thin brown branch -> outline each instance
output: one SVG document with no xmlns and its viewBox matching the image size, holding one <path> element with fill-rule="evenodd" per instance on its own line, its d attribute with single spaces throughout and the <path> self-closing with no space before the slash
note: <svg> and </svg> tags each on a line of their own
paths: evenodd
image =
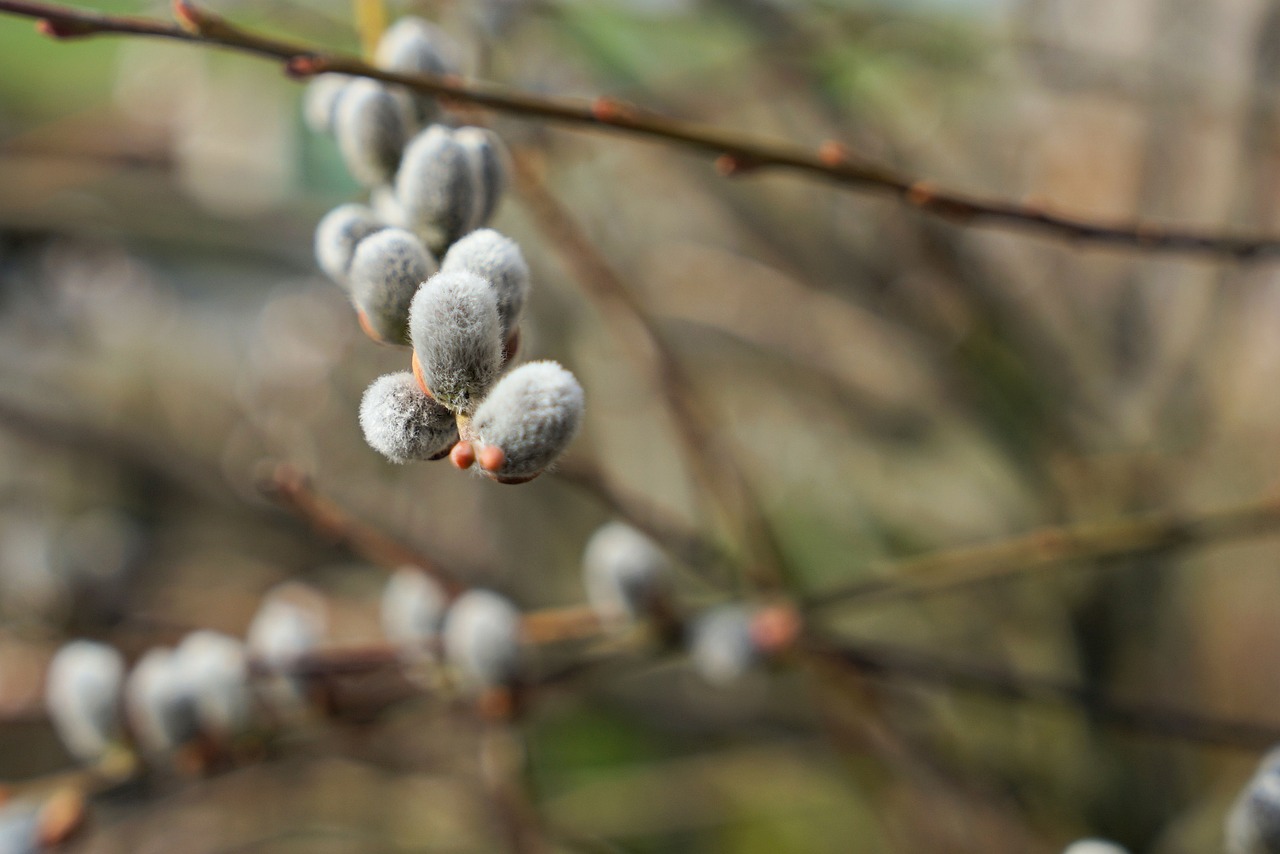
<svg viewBox="0 0 1280 854">
<path fill-rule="evenodd" d="M 512 157 L 517 188 L 544 237 L 559 253 L 584 290 L 621 334 L 638 333 L 641 339 L 633 349 L 633 359 L 648 372 L 664 402 L 685 447 L 686 462 L 703 494 L 712 499 L 723 523 L 737 536 L 750 556 L 749 574 L 759 587 L 777 591 L 785 585 L 785 560 L 734 450 L 730 431 L 715 426 L 689 374 L 672 352 L 645 307 L 597 249 L 572 214 L 547 187 L 530 155 L 516 151 Z"/>
<path fill-rule="evenodd" d="M 1088 524 L 1046 527 L 1022 535 L 986 544 L 944 550 L 892 563 L 875 570 L 883 579 L 834 588 L 807 601 L 809 611 L 842 603 L 852 606 L 878 605 L 888 601 L 953 592 L 1018 576 L 1063 563 L 1089 563 L 1138 556 L 1166 550 L 1196 548 L 1242 539 L 1280 533 L 1280 497 L 1270 497 L 1257 501 L 1194 515 L 1170 513 Z"/>
<path fill-rule="evenodd" d="M 999 666 L 945 659 L 915 650 L 882 644 L 842 641 L 809 641 L 809 651 L 833 661 L 838 661 L 867 675 L 896 680 L 906 680 L 976 691 L 1010 700 L 1047 701 L 1079 708 L 1083 714 L 1102 724 L 1148 734 L 1217 746 L 1253 750 L 1268 747 L 1280 741 L 1280 724 L 1219 718 L 1153 703 L 1128 703 L 1105 695 L 1093 687 L 1051 678 L 1018 673 Z"/>
<path fill-rule="evenodd" d="M 341 545 L 374 564 L 389 569 L 408 565 L 420 568 L 444 586 L 450 596 L 455 596 L 466 587 L 435 561 L 392 537 L 376 527 L 359 521 L 331 501 L 316 492 L 305 475 L 290 465 L 282 464 L 260 486 L 263 493 L 305 521 L 324 540 Z"/>
<path fill-rule="evenodd" d="M 1084 243 L 1155 252 L 1228 257 L 1244 261 L 1276 258 L 1280 253 L 1280 236 L 1246 235 L 1167 227 L 1143 222 L 1106 222 L 1059 214 L 1039 205 L 975 196 L 949 189 L 865 161 L 834 140 L 814 147 L 757 139 L 748 135 L 656 114 L 604 96 L 591 100 L 536 95 L 478 81 L 464 81 L 452 76 L 406 75 L 380 70 L 353 56 L 333 53 L 316 46 L 275 39 L 243 29 L 182 0 L 173 4 L 182 26 L 154 19 L 110 15 L 62 5 L 16 0 L 0 0 L 0 12 L 39 20 L 41 32 L 54 37 L 67 38 L 107 35 L 162 38 L 225 48 L 286 62 L 289 72 L 300 77 L 336 71 L 398 84 L 442 98 L 524 118 L 648 138 L 714 157 L 723 175 L 748 174 L 768 169 L 795 171 L 850 189 L 893 196 L 912 208 L 961 224 L 996 227 Z"/>
</svg>

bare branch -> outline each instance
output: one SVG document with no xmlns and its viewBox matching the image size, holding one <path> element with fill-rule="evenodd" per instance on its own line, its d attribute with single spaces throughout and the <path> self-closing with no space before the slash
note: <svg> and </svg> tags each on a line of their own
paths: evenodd
<svg viewBox="0 0 1280 854">
<path fill-rule="evenodd" d="M 181 26 L 154 19 L 108 15 L 67 6 L 19 0 L 0 0 L 0 13 L 38 19 L 40 32 L 60 39 L 105 35 L 162 38 L 231 49 L 285 62 L 288 73 L 304 77 L 327 72 L 338 72 L 395 83 L 445 99 L 525 118 L 653 139 L 714 157 L 718 171 L 727 176 L 776 169 L 803 173 L 853 190 L 893 196 L 912 208 L 959 224 L 994 227 L 1085 243 L 1152 252 L 1234 258 L 1243 262 L 1280 257 L 1280 236 L 1234 234 L 1168 227 L 1142 222 L 1106 222 L 1059 214 L 1042 206 L 963 194 L 864 160 L 840 143 L 830 139 L 815 147 L 757 139 L 738 132 L 667 117 L 606 97 L 587 100 L 536 95 L 478 81 L 463 81 L 455 76 L 407 75 L 380 70 L 356 57 L 333 53 L 318 47 L 266 37 L 234 25 L 183 0 L 173 3 Z"/>
</svg>

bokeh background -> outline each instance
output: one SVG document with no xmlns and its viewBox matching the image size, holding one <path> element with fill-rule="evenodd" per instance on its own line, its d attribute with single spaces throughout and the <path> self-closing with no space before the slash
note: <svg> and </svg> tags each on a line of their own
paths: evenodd
<svg viewBox="0 0 1280 854">
<path fill-rule="evenodd" d="M 361 392 L 376 375 L 405 368 L 404 354 L 365 340 L 342 293 L 315 269 L 311 231 L 327 209 L 359 196 L 331 140 L 309 133 L 300 117 L 301 87 L 270 62 L 178 44 L 107 38 L 58 43 L 35 35 L 31 21 L 0 17 L 0 714 L 0 779 L 21 783 L 71 766 L 36 707 L 42 668 L 58 642 L 76 635 L 107 639 L 131 653 L 194 626 L 242 633 L 264 590 L 287 578 L 314 583 L 334 605 L 336 644 L 377 639 L 376 604 L 385 573 L 326 541 L 262 494 L 261 479 L 283 461 L 308 474 L 319 493 L 474 582 L 504 590 L 526 609 L 580 603 L 579 556 L 585 540 L 614 510 L 572 472 L 586 470 L 733 551 L 732 530 L 708 512 L 654 378 L 515 193 L 507 197 L 493 225 L 518 240 L 535 273 L 523 355 L 563 361 L 587 389 L 587 422 L 560 474 L 504 488 L 437 463 L 392 467 L 363 443 L 355 415 Z M 781 546 L 797 597 L 882 575 L 895 559 L 1029 531 L 1153 512 L 1188 514 L 1268 496 L 1280 443 L 1280 284 L 1275 263 L 1176 257 L 954 225 L 814 179 L 764 171 L 726 179 L 704 157 L 650 142 L 477 113 L 545 170 L 545 182 L 647 309 L 742 467 Z M 1262 0 L 536 0 L 388 3 L 439 21 L 459 39 L 474 74 L 524 90 L 570 96 L 610 95 L 678 117 L 815 147 L 829 138 L 915 177 L 1098 219 L 1144 219 L 1250 232 L 1280 231 L 1280 7 Z M 721 690 L 701 685 L 678 655 L 601 667 L 538 700 L 521 726 L 527 790 L 557 850 L 778 852 L 1055 851 L 1081 835 L 1109 836 L 1140 852 L 1219 851 L 1223 814 L 1259 753 L 1110 728 L 1071 704 L 1036 703 L 882 676 L 871 686 L 810 667 L 778 665 Z M 1065 680 L 1103 694 L 1225 717 L 1280 722 L 1277 544 L 1265 538 L 1105 562 L 1077 562 L 963 592 L 822 611 L 823 631 Z M 274 740 L 263 760 L 204 780 L 162 778 L 99 798 L 91 827 L 70 851 L 493 851 L 505 844 L 485 795 L 478 727 L 456 709 L 419 697 L 355 721 L 314 721 Z M 348 2 L 209 2 L 236 22 L 344 50 L 361 46 Z M 899 750 L 856 738 L 867 692 Z M 168 17 L 164 4 L 117 2 L 80 5 Z M 687 572 L 681 594 L 700 603 L 722 595 Z"/>
</svg>

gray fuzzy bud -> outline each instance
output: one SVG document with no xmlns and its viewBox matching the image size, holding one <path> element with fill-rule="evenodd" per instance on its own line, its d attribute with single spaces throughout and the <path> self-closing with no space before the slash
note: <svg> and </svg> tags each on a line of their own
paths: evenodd
<svg viewBox="0 0 1280 854">
<path fill-rule="evenodd" d="M 371 209 L 362 205 L 352 203 L 341 205 L 328 213 L 320 220 L 315 233 L 314 247 L 317 263 L 331 280 L 343 287 L 347 288 L 348 274 L 357 245 L 366 237 L 383 229 L 385 225 Z"/>
<path fill-rule="evenodd" d="M 447 272 L 462 270 L 474 274 L 487 281 L 495 290 L 504 341 L 510 336 L 519 322 L 530 285 L 530 270 L 518 245 L 512 240 L 491 229 L 481 229 L 467 234 L 451 246 L 441 263 L 441 270 Z"/>
<path fill-rule="evenodd" d="M 1280 854 L 1280 749 L 1273 749 L 1262 761 L 1254 775 L 1239 794 L 1226 820 L 1226 854 Z"/>
<path fill-rule="evenodd" d="M 1113 842 L 1100 839 L 1089 838 L 1075 841 L 1065 848 L 1062 854 L 1128 854 L 1128 850 Z"/>
<path fill-rule="evenodd" d="M 243 733 L 251 727 L 253 710 L 246 651 L 243 643 L 236 638 L 213 631 L 201 630 L 189 634 L 178 647 L 175 656 L 188 681 L 200 730 L 211 737 L 225 738 Z"/>
<path fill-rule="evenodd" d="M 475 198 L 469 230 L 481 227 L 491 219 L 505 190 L 507 181 L 506 153 L 505 148 L 496 134 L 485 128 L 468 126 L 454 130 L 454 138 L 463 148 L 466 153 L 472 170 Z"/>
<path fill-rule="evenodd" d="M 412 139 L 406 148 L 395 180 L 396 192 L 407 226 L 421 236 L 433 252 L 440 254 L 470 228 L 477 202 L 476 180 L 470 157 L 448 128 L 441 125 L 432 125 Z"/>
<path fill-rule="evenodd" d="M 124 680 L 124 661 L 119 652 L 107 645 L 78 639 L 61 647 L 50 663 L 45 689 L 46 708 L 63 743 L 75 758 L 85 763 L 91 763 L 101 759 L 112 744 L 121 738 L 119 706 Z"/>
<path fill-rule="evenodd" d="M 456 56 L 456 46 L 445 32 L 434 24 L 416 16 L 407 16 L 400 19 L 385 31 L 378 44 L 375 55 L 375 64 L 384 69 L 410 74 L 444 75 L 457 73 L 459 66 Z M 435 98 L 419 93 L 411 93 L 415 116 L 420 125 L 427 124 L 439 115 L 439 107 Z"/>
<path fill-rule="evenodd" d="M 320 134 L 332 134 L 338 104 L 346 87 L 354 78 L 346 74 L 327 73 L 318 75 L 309 82 L 305 90 L 303 104 L 303 113 L 306 124 L 314 132 Z"/>
<path fill-rule="evenodd" d="M 349 172 L 361 184 L 368 187 L 389 183 L 395 175 L 406 140 L 410 132 L 407 102 L 402 94 L 395 92 L 373 80 L 360 79 L 349 83 L 338 102 L 334 120 L 335 137 Z"/>
<path fill-rule="evenodd" d="M 472 590 L 461 595 L 450 608 L 446 616 L 443 632 L 444 649 L 450 663 L 464 680 L 474 685 L 491 686 L 509 682 L 517 675 L 519 663 L 520 617 L 518 610 L 506 599 L 492 591 Z"/>
<path fill-rule="evenodd" d="M 381 602 L 381 622 L 384 634 L 391 643 L 407 647 L 422 648 L 435 639 L 440 631 L 448 603 L 448 595 L 440 584 L 421 570 L 414 567 L 403 567 L 394 573 L 385 587 Z"/>
<path fill-rule="evenodd" d="M 125 705 L 132 731 L 143 750 L 157 754 L 170 752 L 195 738 L 199 733 L 195 699 L 183 668 L 172 650 L 157 648 L 147 652 L 135 665 L 125 685 Z"/>
<path fill-rule="evenodd" d="M 630 526 L 620 522 L 611 522 L 598 529 L 587 543 L 583 558 L 584 580 L 588 601 L 601 619 L 612 620 L 621 617 L 633 618 L 645 612 L 667 587 L 670 564 L 665 554 L 646 536 Z"/>
<path fill-rule="evenodd" d="M 692 625 L 689 641 L 689 652 L 694 668 L 709 683 L 719 686 L 728 685 L 742 677 L 758 661 L 758 653 L 751 634 L 751 612 L 743 606 L 730 604 L 715 607 L 700 615 Z"/>
<path fill-rule="evenodd" d="M 277 674 L 263 685 L 263 695 L 266 701 L 279 712 L 292 713 L 300 711 L 305 705 L 305 681 L 288 673 L 307 653 L 317 648 L 326 638 L 328 620 L 327 611 L 322 597 L 309 587 L 295 583 L 284 583 L 269 591 L 251 622 L 246 635 L 246 645 L 252 657 Z"/>
<path fill-rule="evenodd" d="M 458 440 L 457 422 L 453 413 L 424 393 L 411 373 L 399 372 L 382 376 L 369 386 L 363 397 L 359 414 L 360 423 L 368 444 L 392 462 L 400 464 L 413 460 L 429 460 L 441 458 Z"/>
<path fill-rule="evenodd" d="M 410 313 L 411 340 L 425 383 L 435 399 L 454 412 L 470 413 L 489 391 L 497 377 L 502 363 L 502 339 L 496 294 L 486 281 L 471 273 L 456 271 L 438 273 L 424 284 L 413 298 Z"/>
<path fill-rule="evenodd" d="M 364 315 L 369 328 L 383 341 L 396 344 L 408 344 L 408 317 L 410 304 L 420 285 L 438 270 L 436 261 L 415 235 L 400 228 L 386 228 L 365 238 L 357 245 L 348 274 L 349 289 L 355 305 Z"/>
<path fill-rule="evenodd" d="M 505 457 L 501 466 L 494 474 L 501 480 L 519 481 L 535 477 L 553 463 L 568 446 L 579 428 L 584 410 L 584 394 L 574 375 L 555 362 L 539 361 L 521 365 L 502 378 L 476 412 L 471 425 L 473 432 L 482 445 L 500 447 Z"/>
</svg>

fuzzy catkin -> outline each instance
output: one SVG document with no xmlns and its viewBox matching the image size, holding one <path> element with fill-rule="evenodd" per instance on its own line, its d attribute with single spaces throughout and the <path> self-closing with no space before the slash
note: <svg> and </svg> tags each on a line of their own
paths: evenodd
<svg viewBox="0 0 1280 854">
<path fill-rule="evenodd" d="M 533 477 L 545 470 L 569 445 L 580 426 L 584 408 L 584 392 L 575 377 L 556 362 L 540 361 L 521 365 L 502 378 L 476 411 L 470 428 L 481 444 L 501 448 L 505 458 L 495 475 L 500 479 L 519 480 Z"/>
<path fill-rule="evenodd" d="M 502 359 L 502 339 L 496 294 L 486 281 L 471 273 L 456 271 L 438 273 L 424 284 L 413 298 L 410 310 L 410 331 L 412 344 L 424 379 L 432 395 L 447 408 L 457 413 L 470 413 L 488 393 L 499 373 Z"/>
<path fill-rule="evenodd" d="M 356 79 L 348 75 L 335 73 L 319 74 L 309 82 L 304 93 L 303 110 L 305 123 L 314 132 L 320 134 L 333 134 L 334 125 L 337 106 L 348 84 Z"/>
<path fill-rule="evenodd" d="M 1225 825 L 1227 854 L 1280 854 L 1280 748 L 1273 748 L 1261 762 L 1255 773 L 1240 793 L 1228 814 Z"/>
<path fill-rule="evenodd" d="M 348 274 L 349 289 L 354 303 L 364 314 L 369 327 L 386 343 L 408 344 L 408 308 L 420 285 L 437 271 L 436 261 L 415 235 L 401 228 L 386 228 L 365 238 L 357 245 Z"/>
<path fill-rule="evenodd" d="M 132 731 L 141 747 L 147 752 L 159 754 L 169 752 L 195 738 L 199 732 L 195 702 L 185 671 L 171 649 L 157 648 L 147 652 L 135 665 L 126 682 L 125 689 L 125 705 Z"/>
<path fill-rule="evenodd" d="M 448 660 L 463 679 L 473 685 L 482 686 L 500 685 L 511 681 L 518 673 L 520 616 L 517 609 L 504 597 L 487 590 L 470 590 L 460 596 L 447 611 L 443 631 L 443 645 Z"/>
<path fill-rule="evenodd" d="M 611 522 L 598 529 L 588 542 L 583 555 L 584 582 L 588 600 L 593 609 L 602 619 L 633 618 L 646 611 L 666 588 L 670 564 L 665 554 L 646 536 L 630 526 L 620 522 Z"/>
<path fill-rule="evenodd" d="M 102 758 L 112 743 L 120 739 L 121 729 L 118 708 L 124 681 L 124 660 L 118 651 L 108 645 L 78 639 L 61 647 L 49 665 L 45 690 L 45 705 L 59 736 L 70 753 L 81 762 L 90 763 Z"/>
<path fill-rule="evenodd" d="M 421 236 L 431 250 L 438 255 L 467 231 L 473 219 L 477 198 L 474 174 L 468 154 L 449 129 L 441 125 L 432 125 L 413 138 L 404 150 L 399 170 L 395 177 L 396 194 L 407 226 Z"/>
<path fill-rule="evenodd" d="M 507 183 L 506 151 L 496 134 L 485 128 L 469 126 L 455 129 L 454 138 L 465 152 L 472 172 L 475 197 L 468 231 L 482 226 L 490 220 L 497 208 Z"/>
<path fill-rule="evenodd" d="M 404 16 L 388 28 L 380 38 L 375 54 L 375 64 L 384 69 L 410 74 L 444 75 L 458 73 L 455 45 L 444 31 L 430 22 L 415 16 Z M 410 93 L 417 124 L 424 125 L 437 118 L 440 111 L 436 99 L 423 93 Z"/>
<path fill-rule="evenodd" d="M 1128 854 L 1128 850 L 1113 842 L 1100 839 L 1090 838 L 1075 841 L 1065 848 L 1062 854 Z"/>
<path fill-rule="evenodd" d="M 315 231 L 314 248 L 317 263 L 330 279 L 344 288 L 348 288 L 348 273 L 358 244 L 365 238 L 385 228 L 385 224 L 370 208 L 360 204 L 348 203 L 333 209 L 321 219 Z"/>
<path fill-rule="evenodd" d="M 440 631 L 448 603 L 448 595 L 440 584 L 420 569 L 411 566 L 398 569 L 386 584 L 381 601 L 381 623 L 385 637 L 393 644 L 409 647 L 422 647 L 436 638 Z"/>
<path fill-rule="evenodd" d="M 689 653 L 695 670 L 710 684 L 720 686 L 728 685 L 742 677 L 758 660 L 758 652 L 751 635 L 751 612 L 741 605 L 727 604 L 710 609 L 699 616 L 692 626 L 689 643 Z"/>
<path fill-rule="evenodd" d="M 367 443 L 393 463 L 402 464 L 411 460 L 434 460 L 446 453 L 458 440 L 457 423 L 454 414 L 423 392 L 410 372 L 397 372 L 380 377 L 365 390 L 359 413 L 359 421 Z"/>
<path fill-rule="evenodd" d="M 487 281 L 495 291 L 504 341 L 510 336 L 519 322 L 530 285 L 530 270 L 518 245 L 512 240 L 491 229 L 480 229 L 465 236 L 452 245 L 441 262 L 440 271 L 449 272 L 460 270 L 474 274 Z"/>
<path fill-rule="evenodd" d="M 284 583 L 269 591 L 249 625 L 246 635 L 246 647 L 259 662 L 275 673 L 261 685 L 261 696 L 278 714 L 297 715 L 306 708 L 306 681 L 288 672 L 303 656 L 322 644 L 327 632 L 328 624 L 327 608 L 322 597 L 312 589 L 298 583 Z"/>
<path fill-rule="evenodd" d="M 209 630 L 200 630 L 187 635 L 177 648 L 175 656 L 189 682 L 197 719 L 201 731 L 212 737 L 224 739 L 247 731 L 252 723 L 252 700 L 247 659 L 244 644 L 236 638 Z"/>
<path fill-rule="evenodd" d="M 391 182 L 395 175 L 403 148 L 411 130 L 406 99 L 402 93 L 394 92 L 374 80 L 360 79 L 350 83 L 341 94 L 334 117 L 334 133 L 348 171 L 359 183 L 370 188 Z"/>
</svg>

